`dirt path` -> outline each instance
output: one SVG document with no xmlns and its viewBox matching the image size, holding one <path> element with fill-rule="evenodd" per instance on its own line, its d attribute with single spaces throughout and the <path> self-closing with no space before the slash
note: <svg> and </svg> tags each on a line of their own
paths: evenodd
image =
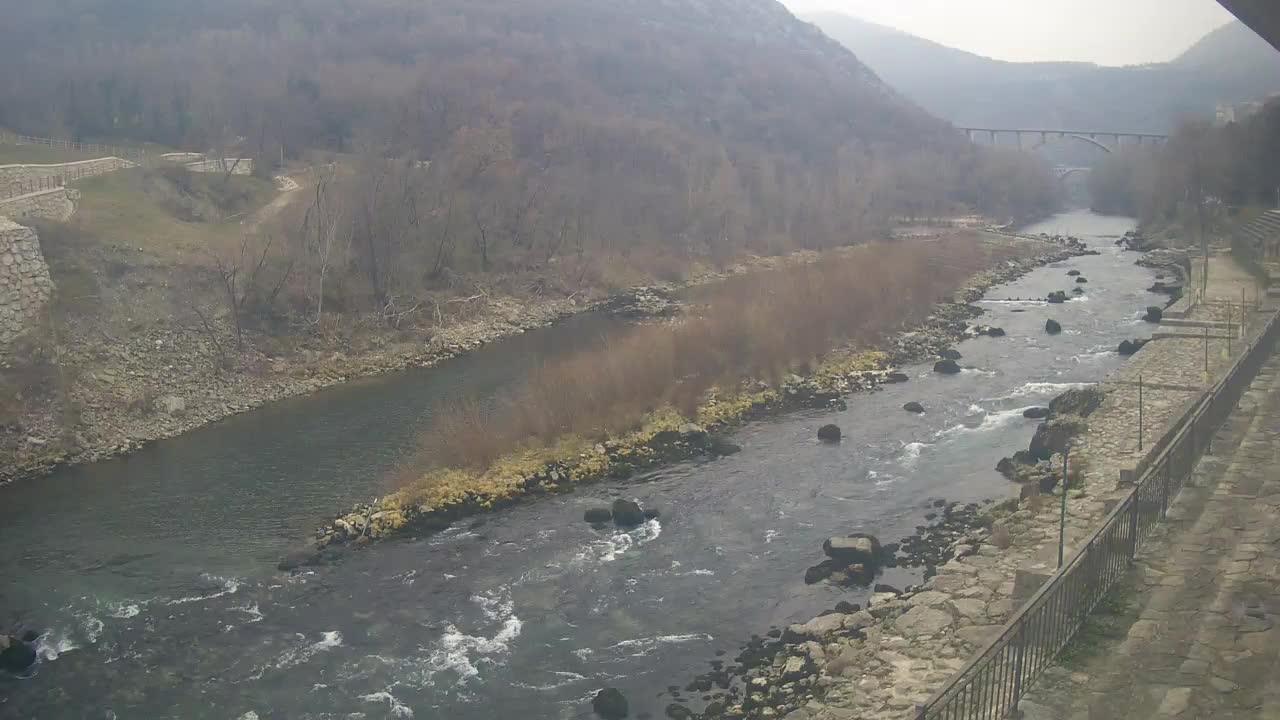
<svg viewBox="0 0 1280 720">
<path fill-rule="evenodd" d="M 256 233 L 264 223 L 277 215 L 295 199 L 303 186 L 298 181 L 296 177 L 280 175 L 273 178 L 280 193 L 269 203 L 241 222 L 242 226 L 247 233 Z"/>
<path fill-rule="evenodd" d="M 1112 639 L 1089 638 L 1073 649 L 1083 657 L 1051 672 L 1022 705 L 1027 720 L 1111 720 L 1153 718 L 1236 720 L 1280 719 L 1280 551 L 1280 378 L 1280 357 L 1271 358 L 1213 443 L 1218 454 L 1202 459 L 1191 484 L 1172 507 L 1162 538 L 1141 552 L 1130 589 L 1136 596 L 1113 620 Z"/>
</svg>

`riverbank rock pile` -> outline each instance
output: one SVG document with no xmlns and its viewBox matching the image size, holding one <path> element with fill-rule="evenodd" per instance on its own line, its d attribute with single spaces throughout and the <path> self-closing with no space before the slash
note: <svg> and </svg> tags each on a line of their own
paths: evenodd
<svg viewBox="0 0 1280 720">
<path fill-rule="evenodd" d="M 617 317 L 636 319 L 643 318 L 659 318 L 676 316 L 682 309 L 683 305 L 676 296 L 676 292 L 673 288 L 665 286 L 650 286 L 632 289 L 613 296 L 600 306 L 603 310 Z"/>
<path fill-rule="evenodd" d="M 752 637 L 730 667 L 713 662 L 713 671 L 697 677 L 684 689 L 695 696 L 687 699 L 675 692 L 677 711 L 668 710 L 668 717 L 707 720 L 777 719 L 808 720 L 851 720 L 859 716 L 844 708 L 860 706 L 873 699 L 892 701 L 894 685 L 904 682 L 912 657 L 904 654 L 910 641 L 931 657 L 954 660 L 956 668 L 964 661 L 965 642 L 976 643 L 1013 607 L 1005 601 L 991 606 L 982 599 L 990 593 L 978 575 L 947 573 L 901 593 L 881 585 L 866 610 L 846 601 L 813 619 L 770 632 L 768 638 Z M 931 506 L 940 502 L 944 517 L 921 534 L 921 542 L 941 549 L 933 558 L 939 567 L 960 567 L 952 560 L 990 554 L 988 527 L 1009 512 L 1008 507 L 996 507 L 980 513 L 976 506 L 934 501 Z M 935 683 L 945 678 L 920 676 L 914 684 Z M 957 632 L 956 627 L 976 623 L 979 627 Z M 904 541 L 902 561 L 906 559 L 908 540 Z M 897 714 L 911 706 L 903 703 Z"/>
<path fill-rule="evenodd" d="M 825 541 L 822 547 L 827 559 L 807 570 L 805 574 L 805 584 L 813 584 L 825 580 L 841 585 L 869 585 L 883 566 L 892 566 L 895 562 L 894 554 L 898 546 L 885 547 L 872 535 L 854 533 L 847 536 L 832 537 Z"/>
<path fill-rule="evenodd" d="M 1087 428 L 1087 417 L 1099 408 L 1105 398 L 1105 392 L 1098 386 L 1068 390 L 1050 403 L 1044 422 L 1039 425 L 1027 450 L 1017 452 L 1011 457 L 1001 458 L 995 469 L 1010 480 L 1024 486 L 1024 494 L 1049 493 L 1062 481 L 1062 458 L 1075 437 Z"/>
<path fill-rule="evenodd" d="M 1159 248 L 1147 252 L 1136 261 L 1137 265 L 1157 270 L 1161 273 L 1154 284 L 1148 289 L 1150 292 L 1169 295 L 1171 304 L 1181 298 L 1189 281 L 1191 270 L 1191 256 L 1184 250 Z"/>
<path fill-rule="evenodd" d="M 1162 241 L 1144 236 L 1141 232 L 1132 230 L 1125 233 L 1115 244 L 1121 247 L 1125 250 L 1145 253 L 1160 249 L 1164 249 L 1165 245 Z"/>
<path fill-rule="evenodd" d="M 894 563 L 901 567 L 924 568 L 924 580 L 934 576 L 937 567 L 958 556 L 966 556 L 972 552 L 973 542 L 980 542 L 985 535 L 980 513 L 981 506 L 976 503 L 962 504 L 937 500 L 931 503 L 940 515 L 925 515 L 930 521 L 928 525 L 916 527 L 917 533 L 902 539 L 897 545 L 897 551 Z"/>
</svg>

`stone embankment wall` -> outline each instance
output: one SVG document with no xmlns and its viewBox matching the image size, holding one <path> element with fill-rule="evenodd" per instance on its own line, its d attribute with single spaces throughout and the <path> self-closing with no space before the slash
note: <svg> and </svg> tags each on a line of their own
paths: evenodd
<svg viewBox="0 0 1280 720">
<path fill-rule="evenodd" d="M 42 311 L 52 296 L 53 286 L 35 231 L 0 216 L 0 351 L 36 324 Z"/>
<path fill-rule="evenodd" d="M 205 160 L 186 164 L 185 166 L 190 172 L 209 173 L 229 172 L 234 175 L 252 175 L 255 163 L 249 158 L 226 158 L 221 160 Z"/>
<path fill-rule="evenodd" d="M 30 164 L 0 165 L 0 191 L 8 190 L 31 183 L 37 184 L 50 179 L 60 179 L 65 182 L 101 175 L 121 169 L 136 166 L 133 162 L 117 157 L 108 157 L 91 160 L 56 164 Z"/>
<path fill-rule="evenodd" d="M 75 210 L 74 200 L 78 199 L 78 191 L 61 186 L 53 188 L 0 199 L 0 218 L 18 219 L 23 218 L 41 218 L 62 221 L 69 219 Z"/>
</svg>

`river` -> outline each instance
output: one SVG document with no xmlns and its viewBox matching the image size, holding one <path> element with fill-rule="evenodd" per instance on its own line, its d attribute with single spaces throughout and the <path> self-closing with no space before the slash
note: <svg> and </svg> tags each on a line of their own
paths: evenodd
<svg viewBox="0 0 1280 720">
<path fill-rule="evenodd" d="M 1133 222 L 1079 211 L 1028 229 L 1078 235 L 1102 252 L 1040 269 L 989 293 L 984 322 L 1007 329 L 1007 337 L 962 342 L 964 373 L 943 378 L 924 365 L 906 369 L 912 381 L 851 398 L 847 410 L 794 413 L 751 424 L 732 436 L 744 451 L 728 458 L 672 465 L 628 481 L 603 483 L 496 512 L 431 537 L 390 542 L 348 554 L 340 563 L 295 576 L 275 571 L 274 562 L 335 510 L 380 492 L 383 479 L 440 402 L 465 394 L 499 395 L 540 359 L 584 347 L 621 328 L 617 321 L 591 314 L 490 346 L 437 367 L 360 382 L 261 409 L 115 460 L 0 489 L 1 624 L 23 621 L 48 630 L 39 641 L 41 659 L 30 678 L 0 678 L 0 717 L 73 718 L 588 718 L 590 695 L 606 684 L 623 689 L 635 713 L 662 715 L 667 685 L 682 685 L 725 650 L 731 653 L 755 632 L 809 618 L 841 600 L 865 603 L 867 593 L 803 583 L 804 569 L 822 559 L 821 540 L 833 534 L 863 530 L 891 542 L 914 532 L 935 498 L 967 502 L 1006 497 L 1017 489 L 992 469 L 999 458 L 1027 445 L 1036 425 L 1021 414 L 1076 384 L 1098 381 L 1123 361 L 1113 350 L 1120 341 L 1150 335 L 1141 312 L 1164 299 L 1144 292 L 1154 276 L 1112 245 Z M 583 510 L 621 496 L 638 499 L 662 516 L 632 532 L 598 531 L 581 521 Z M 998 301 L 1075 287 L 1065 271 L 1078 268 L 1089 281 L 1086 295 L 1062 305 Z M 815 428 L 830 421 L 844 429 L 844 444 L 826 447 L 815 442 Z M 1042 331 L 1047 316 L 1060 320 L 1066 332 L 1052 338 Z M 900 410 L 907 400 L 921 401 L 929 411 L 919 417 Z M 884 579 L 900 586 L 916 578 L 896 569 Z"/>
</svg>

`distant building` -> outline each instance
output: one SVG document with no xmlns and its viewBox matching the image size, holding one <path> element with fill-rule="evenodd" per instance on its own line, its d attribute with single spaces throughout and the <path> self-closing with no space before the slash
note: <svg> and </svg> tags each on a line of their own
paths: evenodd
<svg viewBox="0 0 1280 720">
<path fill-rule="evenodd" d="M 1215 124 L 1219 126 L 1242 122 L 1261 111 L 1268 103 L 1280 96 L 1273 94 L 1264 99 L 1234 103 L 1218 103 L 1216 109 L 1216 117 Z"/>
</svg>

